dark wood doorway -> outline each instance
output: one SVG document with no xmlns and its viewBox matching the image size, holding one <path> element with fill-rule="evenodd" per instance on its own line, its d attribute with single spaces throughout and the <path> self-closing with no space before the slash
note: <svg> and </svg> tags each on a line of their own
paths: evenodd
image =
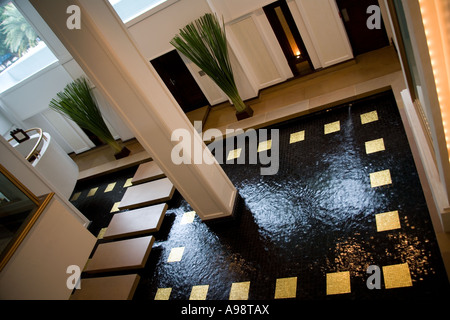
<svg viewBox="0 0 450 320">
<path fill-rule="evenodd" d="M 185 113 L 210 105 L 207 99 L 183 61 L 177 51 L 174 50 L 170 52 L 150 61 L 178 103 Z"/>
<path fill-rule="evenodd" d="M 285 0 L 280 0 L 266 6 L 263 9 L 282 49 L 294 76 L 299 76 L 311 73 L 314 69 L 295 22 L 288 6 Z"/>
<path fill-rule="evenodd" d="M 367 21 L 371 15 L 367 13 L 367 8 L 372 5 L 380 6 L 377 0 L 336 0 L 340 13 L 343 22 L 349 38 L 353 51 L 354 56 L 384 47 L 389 45 L 389 41 L 382 18 L 380 13 L 380 21 L 381 19 L 380 29 L 369 29 L 367 26 Z"/>
</svg>

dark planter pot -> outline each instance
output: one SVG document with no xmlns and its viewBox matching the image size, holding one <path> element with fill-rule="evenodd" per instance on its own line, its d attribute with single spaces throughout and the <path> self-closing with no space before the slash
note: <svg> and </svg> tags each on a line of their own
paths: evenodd
<svg viewBox="0 0 450 320">
<path fill-rule="evenodd" d="M 130 150 L 128 148 L 124 147 L 123 147 L 121 151 L 115 154 L 114 155 L 115 159 L 118 160 L 126 157 L 130 154 Z"/>
<path fill-rule="evenodd" d="M 253 115 L 253 110 L 250 106 L 246 106 L 246 107 L 243 111 L 239 112 L 236 112 L 236 116 L 237 120 L 241 120 L 252 117 Z"/>
</svg>

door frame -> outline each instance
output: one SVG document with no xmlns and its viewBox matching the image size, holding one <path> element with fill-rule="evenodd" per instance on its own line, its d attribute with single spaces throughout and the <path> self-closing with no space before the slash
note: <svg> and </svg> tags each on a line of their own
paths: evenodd
<svg viewBox="0 0 450 320">
<path fill-rule="evenodd" d="M 280 7 L 287 22 L 295 41 L 304 57 L 301 61 L 307 61 L 312 73 L 315 69 L 305 45 L 292 13 L 286 0 L 279 0 L 265 6 L 262 8 L 267 19 L 284 54 L 290 68 L 294 76 L 298 76 L 299 73 L 295 66 L 296 56 L 292 52 L 287 38 L 277 18 L 274 10 L 276 7 Z M 281 38 L 278 36 L 281 35 Z"/>
</svg>

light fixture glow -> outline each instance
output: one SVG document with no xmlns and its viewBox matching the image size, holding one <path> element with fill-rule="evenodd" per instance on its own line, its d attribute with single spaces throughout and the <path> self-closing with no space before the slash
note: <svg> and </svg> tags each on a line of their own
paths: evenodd
<svg viewBox="0 0 450 320">
<path fill-rule="evenodd" d="M 422 20 L 432 68 L 438 101 L 440 106 L 442 123 L 448 153 L 450 154 L 450 113 L 447 112 L 448 108 L 447 103 L 450 99 L 450 83 L 449 79 L 450 71 L 450 43 L 448 33 L 450 29 L 450 23 L 446 15 L 450 14 L 450 11 L 445 4 L 445 0 L 425 1 L 419 0 L 420 11 L 422 16 Z"/>
</svg>

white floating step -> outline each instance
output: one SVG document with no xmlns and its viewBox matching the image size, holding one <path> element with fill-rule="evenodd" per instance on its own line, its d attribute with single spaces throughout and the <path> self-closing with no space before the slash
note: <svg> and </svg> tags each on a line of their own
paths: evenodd
<svg viewBox="0 0 450 320">
<path fill-rule="evenodd" d="M 131 182 L 134 185 L 136 185 L 152 181 L 166 177 L 164 173 L 160 168 L 154 161 L 149 161 L 151 162 L 147 162 L 140 165 L 139 166 Z"/>
<path fill-rule="evenodd" d="M 126 191 L 119 206 L 119 210 L 132 209 L 164 202 L 169 201 L 172 197 L 175 191 L 175 188 L 168 178 L 164 178 L 156 181 L 149 182 L 135 186 L 129 187 Z"/>
<path fill-rule="evenodd" d="M 95 278 L 81 279 L 80 285 L 80 289 L 75 290 L 74 294 L 70 298 L 70 300 L 131 300 L 133 297 L 138 284 L 140 280 L 140 276 L 136 274 L 132 274 L 130 275 L 126 275 L 107 277 Z"/>
<path fill-rule="evenodd" d="M 84 271 L 87 273 L 94 273 L 116 271 L 140 269 L 144 267 L 150 253 L 154 240 L 154 236 L 149 236 L 145 237 L 137 238 L 132 239 L 99 244 L 93 256 L 89 261 Z"/>
<path fill-rule="evenodd" d="M 122 237 L 143 235 L 159 231 L 167 209 L 168 205 L 165 203 L 133 210 L 115 214 L 112 219 L 102 239 L 116 239 Z"/>
</svg>

